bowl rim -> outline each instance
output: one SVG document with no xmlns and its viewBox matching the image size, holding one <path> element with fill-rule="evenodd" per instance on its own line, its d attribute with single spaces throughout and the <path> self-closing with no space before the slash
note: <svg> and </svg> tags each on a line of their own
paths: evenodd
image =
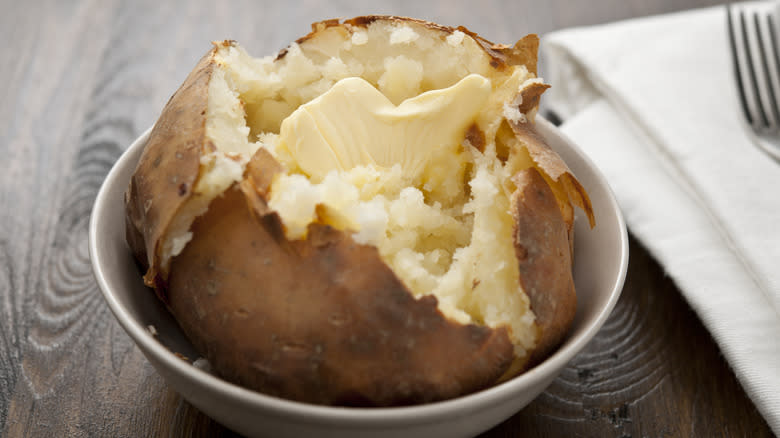
<svg viewBox="0 0 780 438">
<path fill-rule="evenodd" d="M 520 387 L 530 386 L 561 369 L 593 338 L 603 325 L 615 306 L 621 293 L 626 278 L 628 263 L 628 236 L 625 221 L 614 194 L 605 177 L 585 153 L 554 125 L 542 117 L 537 115 L 536 124 L 543 137 L 555 136 L 564 143 L 592 170 L 593 175 L 609 194 L 608 202 L 616 217 L 619 232 L 620 266 L 605 306 L 600 309 L 592 324 L 584 329 L 580 334 L 571 337 L 551 355 L 539 364 L 512 379 L 479 391 L 452 399 L 417 405 L 392 407 L 344 407 L 324 406 L 288 400 L 260 393 L 229 382 L 198 368 L 176 356 L 161 343 L 138 321 L 132 318 L 126 307 L 121 304 L 111 291 L 99 259 L 100 253 L 97 234 L 102 216 L 96 213 L 108 203 L 109 195 L 108 188 L 123 168 L 134 163 L 128 163 L 143 147 L 151 131 L 152 126 L 139 136 L 122 154 L 108 173 L 95 199 L 89 225 L 89 253 L 94 276 L 109 307 L 123 328 L 143 350 L 189 381 L 230 398 L 264 410 L 264 414 L 274 414 L 280 417 L 296 416 L 296 421 L 302 423 L 347 422 L 356 426 L 369 423 L 401 420 L 404 425 L 425 423 L 444 415 L 451 416 L 455 413 L 472 411 L 478 406 L 483 407 L 501 403 L 512 397 Z"/>
</svg>

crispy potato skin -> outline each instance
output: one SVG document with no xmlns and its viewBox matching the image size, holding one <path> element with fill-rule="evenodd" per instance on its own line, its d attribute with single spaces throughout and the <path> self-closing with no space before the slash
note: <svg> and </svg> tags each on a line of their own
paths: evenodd
<svg viewBox="0 0 780 438">
<path fill-rule="evenodd" d="M 233 382 L 275 396 L 311 403 L 356 406 L 388 406 L 421 403 L 451 398 L 482 389 L 514 375 L 545 358 L 562 341 L 573 319 L 576 305 L 571 269 L 571 218 L 563 217 L 558 200 L 543 177 L 533 168 L 518 173 L 513 180 L 517 188 L 511 200 L 515 226 L 514 238 L 521 281 L 536 315 L 539 340 L 530 360 L 516 361 L 508 329 L 465 325 L 448 320 L 437 308 L 437 299 L 431 296 L 415 299 L 372 247 L 356 244 L 347 233 L 319 224 L 310 225 L 306 240 L 290 241 L 285 238 L 280 217 L 267 206 L 268 189 L 282 166 L 263 148 L 248 161 L 243 180 L 212 201 L 207 212 L 195 220 L 190 229 L 194 237 L 168 267 L 161 265 L 161 246 L 173 222 L 191 196 L 199 177 L 201 156 L 216 149 L 205 133 L 209 81 L 215 68 L 214 49 L 205 55 L 162 111 L 126 193 L 126 237 L 136 259 L 146 272 L 145 281 L 164 301 L 196 348 L 208 359 L 216 373 Z M 449 34 L 458 29 L 476 40 L 489 57 L 496 70 L 523 63 L 535 74 L 538 37 L 530 34 L 513 46 L 496 45 L 461 27 L 457 29 L 401 17 L 367 16 L 344 21 L 330 20 L 312 24 L 312 33 L 298 40 L 299 44 L 316 37 L 319 31 L 333 26 L 364 27 L 376 20 L 408 21 Z M 564 185 L 572 202 L 586 208 L 589 218 L 593 218 L 586 192 L 528 122 L 511 126 L 545 175 Z M 541 84 L 524 94 L 522 112 L 534 110 L 546 85 Z M 479 145 L 479 132 L 472 132 L 470 140 Z"/>
<path fill-rule="evenodd" d="M 354 243 L 348 235 L 324 225 L 311 224 L 307 241 L 286 241 L 278 215 L 269 211 L 264 200 L 244 184 L 244 192 L 234 188 L 213 202 L 211 209 L 193 223 L 194 238 L 173 262 L 169 282 L 170 308 L 185 332 L 212 364 L 227 379 L 265 393 L 304 402 L 335 405 L 388 406 L 436 401 L 479 390 L 494 383 L 512 361 L 514 351 L 506 330 L 451 323 L 437 309 L 436 300 L 432 295 L 416 300 L 381 260 L 375 248 Z"/>
<path fill-rule="evenodd" d="M 595 226 L 595 217 L 588 194 L 559 155 L 551 149 L 544 139 L 535 128 L 533 123 L 525 122 L 511 122 L 510 125 L 516 137 L 528 150 L 531 156 L 538 166 L 544 172 L 554 181 L 562 184 L 568 198 L 565 202 L 569 202 L 581 208 L 587 216 L 591 227 Z M 527 99 L 534 99 L 538 104 L 540 94 L 548 87 L 532 87 Z M 573 218 L 566 218 L 571 228 Z"/>
<path fill-rule="evenodd" d="M 460 31 L 473 38 L 491 58 L 491 66 L 497 70 L 501 70 L 513 65 L 525 65 L 532 74 L 537 74 L 537 55 L 539 43 L 539 37 L 535 34 L 529 34 L 522 38 L 513 46 L 494 43 L 484 38 L 462 26 L 455 28 L 441 25 L 429 21 L 400 16 L 368 15 L 344 20 L 332 19 L 316 22 L 311 25 L 312 31 L 308 34 L 296 40 L 296 44 L 301 44 L 313 38 L 322 31 L 331 27 L 364 28 L 374 22 L 379 21 L 401 22 L 419 25 L 441 32 L 446 35 L 451 34 L 456 31 Z M 280 59 L 286 55 L 288 49 L 284 49 L 279 52 L 276 59 Z"/>
<path fill-rule="evenodd" d="M 512 179 L 518 189 L 513 193 L 512 205 L 515 221 L 513 237 L 516 255 L 520 273 L 520 282 L 529 298 L 536 317 L 536 324 L 539 331 L 536 346 L 530 359 L 531 364 L 538 363 L 550 354 L 563 340 L 576 313 L 576 296 L 572 271 L 572 257 L 569 244 L 569 235 L 566 224 L 559 208 L 554 194 L 544 179 L 535 168 L 530 168 L 517 173 Z"/>
<path fill-rule="evenodd" d="M 176 214 L 190 196 L 199 173 L 200 157 L 204 152 L 214 150 L 214 145 L 206 139 L 205 129 L 208 86 L 214 67 L 212 48 L 199 62 L 164 108 L 150 135 L 146 146 L 125 194 L 127 240 L 136 259 L 143 268 L 148 269 L 144 278 L 147 285 L 155 288 L 161 299 L 165 300 L 165 272 L 160 272 L 160 243 Z"/>
</svg>

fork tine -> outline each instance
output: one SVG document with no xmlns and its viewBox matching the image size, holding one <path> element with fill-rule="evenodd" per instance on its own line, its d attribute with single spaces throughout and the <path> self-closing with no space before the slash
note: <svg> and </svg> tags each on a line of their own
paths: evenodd
<svg viewBox="0 0 780 438">
<path fill-rule="evenodd" d="M 737 84 L 737 88 L 740 102 L 745 116 L 749 124 L 753 125 L 753 118 L 747 102 L 745 91 L 744 81 L 741 68 L 740 67 L 740 60 L 734 27 L 733 10 L 733 6 L 728 3 L 726 12 L 727 18 L 727 24 L 729 35 L 729 39 L 730 45 L 734 68 L 734 72 Z"/>
<path fill-rule="evenodd" d="M 777 36 L 774 21 L 773 14 L 770 13 L 766 15 L 767 20 L 766 20 L 769 37 L 769 41 L 771 46 L 770 55 L 766 57 L 768 61 L 771 56 L 773 71 L 774 75 L 771 82 L 773 108 L 776 119 L 776 124 L 780 125 L 780 106 L 778 106 L 777 96 L 780 91 L 780 58 L 778 54 Z"/>
<path fill-rule="evenodd" d="M 765 47 L 765 42 L 766 32 L 762 30 L 762 26 L 760 22 L 760 14 L 754 11 L 753 18 L 759 51 L 760 64 L 763 70 L 763 80 L 759 85 L 763 85 L 767 93 L 762 93 L 758 96 L 768 96 L 768 102 L 759 98 L 762 111 L 767 111 L 766 104 L 768 104 L 772 117 L 771 121 L 767 119 L 766 127 L 772 127 L 776 126 L 779 118 L 777 107 L 777 101 L 774 88 L 772 73 L 770 71 L 769 56 Z"/>
<path fill-rule="evenodd" d="M 774 26 L 778 18 L 771 12 L 766 15 L 766 27 L 761 26 L 761 16 L 755 9 L 751 9 L 752 20 L 746 20 L 746 8 L 726 4 L 728 36 L 739 100 L 745 119 L 751 128 L 749 130 L 755 145 L 780 163 L 780 107 L 777 102 L 780 95 L 780 46 L 776 38 L 780 30 Z"/>
<path fill-rule="evenodd" d="M 753 95 L 756 101 L 756 109 L 759 115 L 762 126 L 768 126 L 768 118 L 761 100 L 761 95 L 754 64 L 755 60 L 755 55 L 752 49 L 751 50 L 750 39 L 747 29 L 747 19 L 746 21 L 744 10 L 740 10 L 739 14 L 743 44 L 749 78 L 752 86 Z"/>
</svg>

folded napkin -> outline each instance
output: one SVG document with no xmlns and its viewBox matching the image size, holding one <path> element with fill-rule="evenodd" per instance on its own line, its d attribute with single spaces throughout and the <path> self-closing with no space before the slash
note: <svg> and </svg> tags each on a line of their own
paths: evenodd
<svg viewBox="0 0 780 438">
<path fill-rule="evenodd" d="M 716 7 L 586 28 L 564 30 L 547 35 L 542 44 L 543 76 L 553 87 L 545 97 L 550 108 L 566 120 L 561 129 L 587 152 L 606 176 L 619 201 L 630 230 L 663 265 L 712 334 L 745 389 L 776 434 L 780 435 L 780 164 L 770 159 L 753 144 L 740 114 L 729 49 L 725 7 Z"/>
</svg>

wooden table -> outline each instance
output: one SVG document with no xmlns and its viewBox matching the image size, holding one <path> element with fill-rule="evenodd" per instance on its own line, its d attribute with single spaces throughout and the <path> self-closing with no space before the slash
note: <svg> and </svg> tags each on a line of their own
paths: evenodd
<svg viewBox="0 0 780 438">
<path fill-rule="evenodd" d="M 307 31 L 310 22 L 329 17 L 381 13 L 416 16 L 451 25 L 463 24 L 494 41 L 510 42 L 528 32 L 544 33 L 568 26 L 585 25 L 714 4 L 715 0 L 592 0 L 587 2 L 510 0 L 462 2 L 421 0 L 342 2 L 307 1 L 270 3 L 256 0 L 232 3 L 192 1 L 3 2 L 0 15 L 0 39 L 5 43 L 0 64 L 0 198 L 0 430 L 3 436 L 59 437 L 66 436 L 144 437 L 159 436 L 230 436 L 234 435 L 192 407 L 166 385 L 115 321 L 93 280 L 87 249 L 87 225 L 94 197 L 109 168 L 128 144 L 153 123 L 165 102 L 212 41 L 228 38 L 239 40 L 257 55 L 273 53 Z M 632 240 L 630 269 L 621 300 L 603 329 L 543 395 L 525 409 L 484 436 L 596 436 L 600 437 L 721 436 L 772 436 L 769 429 L 742 390 L 707 331 L 663 271 L 638 242 Z"/>
</svg>

